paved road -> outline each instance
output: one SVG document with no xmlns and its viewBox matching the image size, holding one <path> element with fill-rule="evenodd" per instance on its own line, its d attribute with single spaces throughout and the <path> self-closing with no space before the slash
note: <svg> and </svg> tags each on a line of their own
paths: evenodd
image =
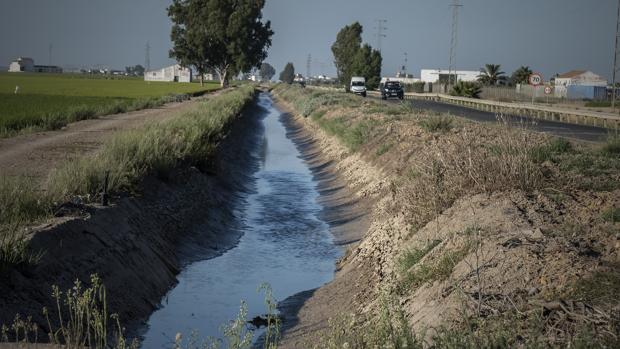
<svg viewBox="0 0 620 349">
<path fill-rule="evenodd" d="M 522 124 L 535 131 L 548 133 L 563 137 L 577 139 L 592 142 L 602 142 L 606 140 L 611 131 L 607 129 L 598 127 L 569 124 L 559 122 L 535 119 L 527 116 L 507 114 L 503 116 L 512 123 L 517 123 Z M 413 100 L 405 100 L 404 103 L 411 103 L 416 109 L 429 110 L 442 113 L 447 113 L 480 122 L 498 122 L 496 113 L 478 110 L 456 105 L 432 101 L 415 99 Z M 400 103 L 400 100 L 388 100 L 387 103 Z"/>
</svg>

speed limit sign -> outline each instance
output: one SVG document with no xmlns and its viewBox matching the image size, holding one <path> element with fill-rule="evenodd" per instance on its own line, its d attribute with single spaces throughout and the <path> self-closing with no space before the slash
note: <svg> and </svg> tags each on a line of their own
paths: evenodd
<svg viewBox="0 0 620 349">
<path fill-rule="evenodd" d="M 541 74 L 537 73 L 534 73 L 530 75 L 528 81 L 530 85 L 537 86 L 541 85 L 543 82 L 543 78 Z"/>
<path fill-rule="evenodd" d="M 552 93 L 553 91 L 552 87 L 550 86 L 546 86 L 544 89 L 544 93 L 548 95 Z"/>
</svg>

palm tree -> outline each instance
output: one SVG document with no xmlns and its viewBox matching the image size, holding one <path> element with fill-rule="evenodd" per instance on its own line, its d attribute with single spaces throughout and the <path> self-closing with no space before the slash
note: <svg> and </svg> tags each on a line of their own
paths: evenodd
<svg viewBox="0 0 620 349">
<path fill-rule="evenodd" d="M 528 83 L 529 77 L 533 72 L 529 67 L 530 66 L 522 66 L 513 72 L 513 73 L 510 80 L 512 84 L 521 84 Z"/>
<path fill-rule="evenodd" d="M 500 70 L 501 65 L 497 64 L 486 64 L 481 73 L 478 77 L 478 81 L 485 85 L 496 85 L 500 82 L 504 82 L 506 79 L 505 72 L 501 71 Z"/>
</svg>

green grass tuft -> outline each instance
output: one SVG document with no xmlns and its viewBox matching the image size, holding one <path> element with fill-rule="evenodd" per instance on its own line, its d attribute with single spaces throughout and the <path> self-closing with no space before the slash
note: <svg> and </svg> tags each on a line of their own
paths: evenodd
<svg viewBox="0 0 620 349">
<path fill-rule="evenodd" d="M 446 132 L 453 128 L 453 118 L 449 116 L 437 115 L 430 115 L 422 120 L 419 124 L 422 128 L 429 132 Z"/>
</svg>

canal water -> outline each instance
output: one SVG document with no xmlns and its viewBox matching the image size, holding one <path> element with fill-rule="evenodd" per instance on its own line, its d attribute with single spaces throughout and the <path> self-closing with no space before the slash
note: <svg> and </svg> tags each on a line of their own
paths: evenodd
<svg viewBox="0 0 620 349">
<path fill-rule="evenodd" d="M 200 338 L 214 337 L 223 338 L 220 327 L 236 317 L 242 300 L 248 304 L 248 319 L 265 313 L 264 296 L 256 291 L 262 282 L 271 285 L 275 299 L 280 300 L 300 292 L 318 287 L 332 279 L 336 260 L 341 250 L 334 244 L 328 225 L 320 218 L 321 206 L 317 201 L 319 194 L 311 172 L 292 140 L 287 137 L 287 131 L 283 123 L 283 113 L 274 106 L 270 96 L 264 93 L 258 97 L 256 112 L 246 116 L 262 119 L 262 126 L 255 131 L 263 134 L 262 146 L 255 150 L 255 158 L 259 163 L 258 171 L 253 176 L 254 188 L 240 203 L 237 211 L 240 222 L 231 222 L 231 229 L 238 229 L 241 224 L 244 233 L 237 246 L 218 257 L 191 263 L 178 275 L 178 284 L 162 300 L 161 308 L 152 314 L 142 341 L 142 348 L 171 348 L 176 334 L 181 331 L 186 338 L 193 331 L 197 332 Z"/>
</svg>

